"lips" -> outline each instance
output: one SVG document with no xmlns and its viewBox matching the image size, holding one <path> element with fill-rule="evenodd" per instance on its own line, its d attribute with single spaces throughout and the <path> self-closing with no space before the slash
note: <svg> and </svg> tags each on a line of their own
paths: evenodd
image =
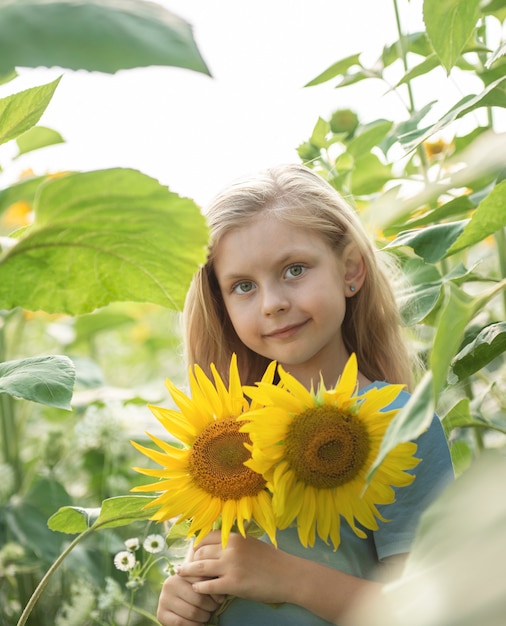
<svg viewBox="0 0 506 626">
<path fill-rule="evenodd" d="M 308 320 L 297 324 L 288 325 L 284 327 L 275 330 L 271 332 L 264 335 L 269 338 L 280 339 L 284 339 L 289 338 L 296 334 L 307 322 Z"/>
</svg>

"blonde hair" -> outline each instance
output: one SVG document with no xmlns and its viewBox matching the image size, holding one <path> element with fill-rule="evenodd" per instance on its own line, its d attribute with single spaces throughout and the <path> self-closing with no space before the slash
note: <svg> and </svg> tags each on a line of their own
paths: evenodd
<svg viewBox="0 0 506 626">
<path fill-rule="evenodd" d="M 411 365 L 406 343 L 402 337 L 400 316 L 382 253 L 373 247 L 368 235 L 355 212 L 342 198 L 336 190 L 320 176 L 303 165 L 290 164 L 276 166 L 249 178 L 237 181 L 220 193 L 211 203 L 206 213 L 210 230 L 211 242 L 207 262 L 195 275 L 187 295 L 183 317 L 185 331 L 187 360 L 189 365 L 198 364 L 208 373 L 210 362 L 215 364 L 222 377 L 227 380 L 231 354 L 236 352 L 242 383 L 252 384 L 260 379 L 269 361 L 246 347 L 237 336 L 225 308 L 213 265 L 215 252 L 223 236 L 234 229 L 245 225 L 262 211 L 267 212 L 279 219 L 322 236 L 339 257 L 347 243 L 354 242 L 362 255 L 366 268 L 366 277 L 361 289 L 352 297 L 347 299 L 346 311 L 342 329 L 345 344 L 350 353 L 356 353 L 360 371 L 371 380 L 380 380 L 411 385 Z"/>
</svg>

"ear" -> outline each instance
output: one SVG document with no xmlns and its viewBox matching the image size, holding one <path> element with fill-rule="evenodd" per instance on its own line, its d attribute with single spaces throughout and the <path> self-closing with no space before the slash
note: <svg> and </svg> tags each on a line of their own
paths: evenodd
<svg viewBox="0 0 506 626">
<path fill-rule="evenodd" d="M 362 255 L 357 245 L 353 242 L 346 246 L 343 252 L 342 259 L 344 271 L 343 275 L 345 287 L 345 297 L 352 297 L 360 290 L 364 283 L 366 275 L 366 266 Z"/>
</svg>

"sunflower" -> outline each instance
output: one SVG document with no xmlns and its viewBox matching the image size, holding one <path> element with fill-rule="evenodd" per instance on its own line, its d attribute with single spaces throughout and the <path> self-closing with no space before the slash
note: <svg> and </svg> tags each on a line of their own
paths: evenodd
<svg viewBox="0 0 506 626">
<path fill-rule="evenodd" d="M 243 393 L 235 355 L 231 359 L 228 390 L 213 364 L 211 368 L 214 384 L 197 365 L 189 372 L 191 399 L 168 380 L 166 386 L 179 411 L 155 406 L 149 407 L 170 435 L 181 443 L 181 447 L 147 433 L 160 450 L 151 449 L 132 441 L 134 447 L 162 467 L 157 469 L 133 468 L 142 474 L 158 478 L 158 482 L 134 487 L 135 492 L 162 492 L 146 506 L 159 506 L 151 519 L 161 521 L 177 518 L 176 523 L 190 520 L 188 538 L 196 535 L 196 544 L 221 521 L 222 543 L 225 547 L 233 524 L 245 536 L 245 522 L 255 521 L 275 544 L 275 524 L 270 496 L 263 477 L 244 464 L 250 456 L 247 446 L 250 436 L 240 431 L 241 423 L 236 419 L 251 409 Z M 261 382 L 272 381 L 276 364 L 271 364 Z"/>
<path fill-rule="evenodd" d="M 252 458 L 245 463 L 248 467 L 264 476 L 273 495 L 273 507 L 278 529 L 288 528 L 296 518 L 300 541 L 305 547 L 314 545 L 316 534 L 325 542 L 330 538 L 336 551 L 340 543 L 340 517 L 344 518 L 357 536 L 365 538 L 366 534 L 357 524 L 372 531 L 378 528 L 377 519 L 385 521 L 376 506 L 392 503 L 395 498 L 394 488 L 409 485 L 415 477 L 405 471 L 414 467 L 420 462 L 414 456 L 416 445 L 410 442 L 400 444 L 389 453 L 368 484 L 366 478 L 367 472 L 378 453 L 382 439 L 397 410 L 384 410 L 401 391 L 403 385 L 389 385 L 357 395 L 357 359 L 352 353 L 335 388 L 326 389 L 322 379 L 316 391 L 308 390 L 280 366 L 278 370 L 281 382 L 276 386 L 261 382 L 255 387 L 244 387 L 246 394 L 263 407 L 242 416 L 240 420 L 247 420 L 241 430 L 250 436 Z"/>
</svg>

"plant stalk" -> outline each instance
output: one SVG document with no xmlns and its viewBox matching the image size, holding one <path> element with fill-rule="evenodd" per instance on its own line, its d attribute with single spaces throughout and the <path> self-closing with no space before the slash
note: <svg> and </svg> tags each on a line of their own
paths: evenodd
<svg viewBox="0 0 506 626">
<path fill-rule="evenodd" d="M 43 577 L 37 586 L 25 607 L 17 623 L 17 626 L 24 626 L 34 607 L 48 583 L 50 579 L 66 557 L 78 543 L 94 530 L 94 528 L 90 527 L 77 536 L 67 547 L 52 564 Z"/>
</svg>

